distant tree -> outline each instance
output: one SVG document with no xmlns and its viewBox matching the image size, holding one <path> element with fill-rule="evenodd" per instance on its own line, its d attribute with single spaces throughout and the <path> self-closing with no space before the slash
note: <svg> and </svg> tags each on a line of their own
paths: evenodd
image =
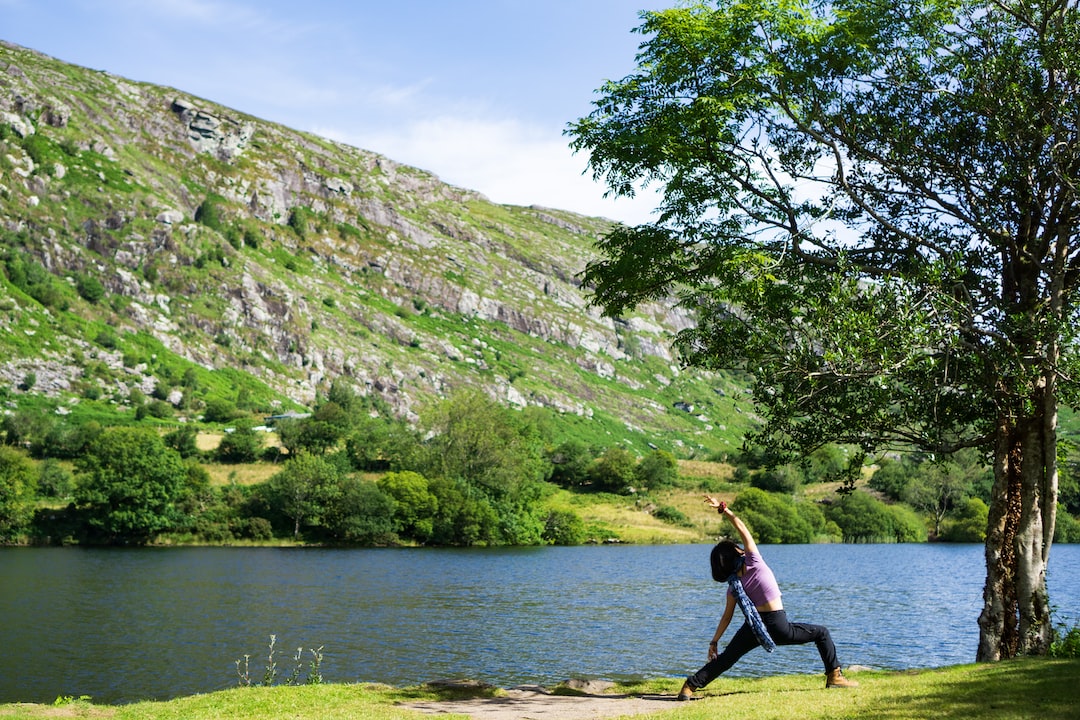
<svg viewBox="0 0 1080 720">
<path fill-rule="evenodd" d="M 494 500 L 506 497 L 517 498 L 522 491 L 540 481 L 544 471 L 543 446 L 533 427 L 514 411 L 502 406 L 477 391 L 458 392 L 433 408 L 423 419 L 433 435 L 430 444 L 432 451 L 429 456 L 430 470 L 424 474 L 430 478 L 439 475 L 462 480 Z"/>
<path fill-rule="evenodd" d="M 21 452 L 9 447 L 0 446 L 0 542 L 13 540 L 27 530 L 33 516 L 37 491 L 37 473 L 32 462 Z"/>
<path fill-rule="evenodd" d="M 79 457 L 85 453 L 88 446 L 102 431 L 101 425 L 95 421 L 76 423 L 65 420 L 48 422 L 48 429 L 46 433 L 31 443 L 31 452 L 35 457 L 63 459 L 67 460 Z"/>
<path fill-rule="evenodd" d="M 197 443 L 198 432 L 195 426 L 190 424 L 183 424 L 163 437 L 164 442 L 170 447 L 178 452 L 183 459 L 198 457 L 200 453 Z"/>
<path fill-rule="evenodd" d="M 397 506 L 393 498 L 374 484 L 349 476 L 342 476 L 335 501 L 324 510 L 323 527 L 332 538 L 343 542 L 361 544 L 386 544 L 395 542 L 394 519 Z"/>
<path fill-rule="evenodd" d="M 750 481 L 752 486 L 768 492 L 794 494 L 805 478 L 802 470 L 798 464 L 791 463 L 752 474 Z"/>
<path fill-rule="evenodd" d="M 429 481 L 429 490 L 438 499 L 439 512 L 433 523 L 432 543 L 441 545 L 471 546 L 496 544 L 500 541 L 499 516 L 486 497 L 480 496 L 463 482 L 437 476 Z"/>
<path fill-rule="evenodd" d="M 168 529 L 177 520 L 176 503 L 187 480 L 187 470 L 178 453 L 166 446 L 156 431 L 150 429 L 119 427 L 106 429 L 88 446 L 87 453 L 75 461 L 78 471 L 74 501 L 95 540 L 116 544 L 145 544 L 157 534 Z"/>
<path fill-rule="evenodd" d="M 73 475 L 58 460 L 51 458 L 46 458 L 38 465 L 38 489 L 40 496 L 48 498 L 66 498 L 72 494 L 74 487 Z"/>
<path fill-rule="evenodd" d="M 255 430 L 251 419 L 239 419 L 234 424 L 231 432 L 225 432 L 215 452 L 215 456 L 221 463 L 253 463 L 259 458 L 263 445 L 263 437 Z"/>
<path fill-rule="evenodd" d="M 428 480 L 418 473 L 410 471 L 388 473 L 378 480 L 378 487 L 396 502 L 395 519 L 395 530 L 408 537 L 423 543 L 430 540 L 434 532 L 434 522 L 439 510 L 438 498 L 430 491 Z"/>
<path fill-rule="evenodd" d="M 292 535 L 299 539 L 303 526 L 320 524 L 323 515 L 340 495 L 341 479 L 337 469 L 323 457 L 307 454 L 302 454 L 288 459 L 282 470 L 270 477 L 267 481 L 270 502 L 286 517 L 292 522 Z"/>
<path fill-rule="evenodd" d="M 30 447 L 36 441 L 42 439 L 53 426 L 54 422 L 52 417 L 37 409 L 18 409 L 13 414 L 5 415 L 0 424 L 0 428 L 3 432 L 5 444 L 12 446 Z"/>
<path fill-rule="evenodd" d="M 581 440 L 571 439 L 561 443 L 548 453 L 548 460 L 551 465 L 551 472 L 549 480 L 553 483 L 563 487 L 571 488 L 583 486 L 588 480 L 588 468 L 595 458 L 591 448 Z"/>
<path fill-rule="evenodd" d="M 797 509 L 797 505 L 790 497 L 766 492 L 757 488 L 749 488 L 739 493 L 732 505 L 732 509 L 738 513 L 751 529 L 756 540 L 763 543 L 809 543 L 816 539 L 818 531 Z"/>
<path fill-rule="evenodd" d="M 327 395 L 327 400 L 341 408 L 346 415 L 351 415 L 359 410 L 360 401 L 357 397 L 354 385 L 342 376 L 338 376 L 332 381 L 330 389 Z"/>
<path fill-rule="evenodd" d="M 882 459 L 868 481 L 869 487 L 882 493 L 889 498 L 896 500 L 901 500 L 912 477 L 917 471 L 917 464 L 906 455 L 899 458 L 887 457 Z"/>
<path fill-rule="evenodd" d="M 958 504 L 968 497 L 971 489 L 971 478 L 953 463 L 922 462 L 919 466 L 919 472 L 912 477 L 904 491 L 903 500 L 917 509 L 927 513 L 931 518 L 933 525 L 932 529 L 935 536 L 940 535 L 942 523 Z"/>
<path fill-rule="evenodd" d="M 632 453 L 620 446 L 612 446 L 603 452 L 590 466 L 588 470 L 588 477 L 591 488 L 599 491 L 616 492 L 624 492 L 633 485 L 635 479 L 636 459 Z"/>
<path fill-rule="evenodd" d="M 661 450 L 652 450 L 637 463 L 634 470 L 634 481 L 636 485 L 651 490 L 671 486 L 678 480 L 678 466 L 675 456 L 669 452 Z"/>
<path fill-rule="evenodd" d="M 236 406 L 232 401 L 222 398 L 211 398 L 207 400 L 203 416 L 204 422 L 211 423 L 229 423 L 241 415 Z"/>
</svg>

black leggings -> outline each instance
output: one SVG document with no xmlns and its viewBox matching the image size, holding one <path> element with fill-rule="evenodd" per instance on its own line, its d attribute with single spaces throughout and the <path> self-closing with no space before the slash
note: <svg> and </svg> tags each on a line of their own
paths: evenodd
<svg viewBox="0 0 1080 720">
<path fill-rule="evenodd" d="M 803 623 L 789 623 L 785 611 L 779 611 L 759 613 L 771 637 L 778 646 L 801 644 L 812 642 L 816 644 L 823 663 L 827 672 L 840 667 L 835 646 L 827 628 L 823 626 Z M 748 622 L 744 622 L 721 653 L 688 678 L 687 683 L 694 689 L 702 688 L 731 667 L 744 655 L 760 645 Z"/>
</svg>

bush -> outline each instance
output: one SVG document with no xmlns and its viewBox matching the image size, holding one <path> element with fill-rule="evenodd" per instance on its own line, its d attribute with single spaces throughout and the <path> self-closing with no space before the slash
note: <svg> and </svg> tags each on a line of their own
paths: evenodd
<svg viewBox="0 0 1080 720">
<path fill-rule="evenodd" d="M 940 540 L 949 542 L 970 543 L 980 543 L 985 541 L 988 516 L 988 507 L 980 498 L 969 498 L 953 517 L 944 522 Z M 1059 523 L 1061 517 L 1059 513 Z"/>
<path fill-rule="evenodd" d="M 14 449 L 0 446 L 0 541 L 14 539 L 27 530 L 34 513 L 34 501 L 37 490 L 37 474 L 31 461 L 20 452 Z"/>
<path fill-rule="evenodd" d="M 757 542 L 766 544 L 787 543 L 809 543 L 816 539 L 818 532 L 802 515 L 797 508 L 799 504 L 787 496 L 771 494 L 757 488 L 750 488 L 740 493 L 732 504 L 732 509 L 737 512 L 748 526 Z M 805 511 L 808 516 L 812 516 L 812 511 Z"/>
<path fill-rule="evenodd" d="M 767 492 L 778 493 L 794 494 L 804 479 L 803 471 L 797 466 L 793 465 L 787 465 L 753 475 L 750 480 L 751 486 Z"/>
<path fill-rule="evenodd" d="M 1058 507 L 1054 538 L 1054 542 L 1063 543 L 1080 543 L 1080 521 L 1074 518 L 1068 513 L 1063 505 L 1059 504 Z"/>
<path fill-rule="evenodd" d="M 825 515 L 829 520 L 833 520 L 840 529 L 846 542 L 867 543 L 895 542 L 898 534 L 904 535 L 905 529 L 897 533 L 895 517 L 887 505 L 871 495 L 861 490 L 855 490 L 826 507 Z"/>
<path fill-rule="evenodd" d="M 672 506 L 663 505 L 658 507 L 653 511 L 652 516 L 668 524 L 684 527 L 691 527 L 695 526 L 685 513 Z"/>
<path fill-rule="evenodd" d="M 225 199 L 218 195 L 211 194 L 207 196 L 203 202 L 197 209 L 194 217 L 195 221 L 207 227 L 220 232 L 222 228 L 222 219 L 220 205 Z"/>
<path fill-rule="evenodd" d="M 1068 630 L 1065 625 L 1060 625 L 1054 630 L 1053 637 L 1048 653 L 1051 658 L 1080 658 L 1080 626 L 1075 626 Z"/>
<path fill-rule="evenodd" d="M 554 545 L 581 545 L 587 537 L 587 533 L 584 522 L 577 514 L 569 510 L 554 510 L 549 513 L 544 522 L 544 529 L 542 535 L 544 542 Z"/>
<path fill-rule="evenodd" d="M 674 484 L 678 477 L 677 462 L 674 456 L 669 452 L 658 450 L 653 450 L 640 461 L 635 468 L 634 473 L 635 482 L 642 487 L 650 489 L 655 489 L 669 486 Z"/>
<path fill-rule="evenodd" d="M 76 279 L 76 290 L 83 299 L 92 304 L 98 303 L 105 294 L 105 289 L 101 282 L 94 276 L 84 274 L 80 274 Z"/>
<path fill-rule="evenodd" d="M 300 239 L 304 239 L 307 234 L 311 215 L 311 211 L 307 208 L 302 206 L 296 206 L 291 211 L 288 220 L 288 225 Z"/>
<path fill-rule="evenodd" d="M 262 448 L 262 439 L 254 430 L 249 419 L 242 422 L 237 422 L 232 432 L 226 432 L 221 441 L 215 453 L 217 460 L 224 463 L 252 463 L 258 459 Z"/>
</svg>

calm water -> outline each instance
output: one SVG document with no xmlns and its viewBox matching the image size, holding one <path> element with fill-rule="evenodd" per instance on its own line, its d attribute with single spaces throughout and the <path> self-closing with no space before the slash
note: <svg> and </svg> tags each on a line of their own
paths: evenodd
<svg viewBox="0 0 1080 720">
<path fill-rule="evenodd" d="M 401 685 L 465 676 L 506 687 L 524 683 L 552 684 L 573 677 L 620 679 L 685 676 L 699 667 L 723 606 L 723 586 L 709 580 L 707 545 L 469 550 L 431 549 L 0 549 L 0 701 L 50 702 L 60 695 L 88 695 L 101 704 L 167 698 L 236 686 L 236 660 L 250 654 L 253 677 L 261 679 L 270 634 L 277 635 L 281 676 L 289 675 L 296 647 L 323 648 L 322 674 L 330 682 L 371 681 Z M 765 546 L 763 553 L 778 576 L 790 618 L 829 625 L 844 663 L 895 669 L 973 662 L 984 572 L 982 546 L 928 545 Z M 1080 623 L 1080 545 L 1055 545 L 1048 574 L 1051 598 L 1061 620 Z M 813 645 L 751 653 L 731 671 L 740 675 L 820 672 Z"/>
</svg>

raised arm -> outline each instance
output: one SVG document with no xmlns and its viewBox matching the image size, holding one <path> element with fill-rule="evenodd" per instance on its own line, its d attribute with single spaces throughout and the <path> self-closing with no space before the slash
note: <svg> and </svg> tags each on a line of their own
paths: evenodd
<svg viewBox="0 0 1080 720">
<path fill-rule="evenodd" d="M 754 540 L 748 529 L 741 519 L 736 516 L 725 503 L 706 494 L 705 502 L 716 509 L 730 521 L 739 535 L 743 545 L 744 551 L 750 553 L 757 553 L 758 549 Z"/>
</svg>

